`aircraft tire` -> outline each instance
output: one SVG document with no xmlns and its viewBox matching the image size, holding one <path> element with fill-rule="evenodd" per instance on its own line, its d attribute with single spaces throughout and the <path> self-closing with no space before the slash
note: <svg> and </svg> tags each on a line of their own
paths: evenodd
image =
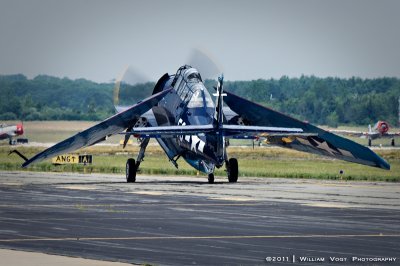
<svg viewBox="0 0 400 266">
<path fill-rule="evenodd" d="M 129 158 L 127 161 L 126 166 L 126 177 L 127 183 L 131 183 L 136 181 L 136 173 L 137 169 L 135 161 L 133 158 Z"/>
<path fill-rule="evenodd" d="M 238 178 L 238 162 L 236 158 L 231 158 L 228 163 L 229 167 L 228 168 L 228 180 L 230 183 L 234 183 L 237 182 Z"/>
<path fill-rule="evenodd" d="M 213 184 L 214 182 L 214 178 L 215 180 L 214 175 L 213 173 L 212 173 L 208 175 L 208 182 L 209 184 Z"/>
</svg>

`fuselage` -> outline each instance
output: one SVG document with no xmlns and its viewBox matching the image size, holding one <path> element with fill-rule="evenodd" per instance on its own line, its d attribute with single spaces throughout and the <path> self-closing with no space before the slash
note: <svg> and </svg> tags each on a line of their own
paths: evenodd
<svg viewBox="0 0 400 266">
<path fill-rule="evenodd" d="M 6 139 L 10 139 L 13 137 L 15 137 L 23 134 L 23 128 L 22 124 L 19 124 L 15 125 L 0 125 L 0 140 Z"/>
<path fill-rule="evenodd" d="M 163 89 L 173 88 L 173 92 L 167 95 L 157 106 L 152 109 L 158 126 L 166 126 L 177 125 L 181 126 L 190 125 L 208 125 L 214 123 L 215 105 L 209 93 L 203 83 L 199 72 L 195 69 L 188 66 L 182 66 L 175 75 L 169 76 L 169 79 L 164 82 Z M 192 166 L 198 170 L 207 173 L 213 173 L 215 166 L 219 167 L 223 165 L 224 161 L 216 152 L 215 147 L 217 147 L 216 142 L 221 140 L 216 135 L 210 134 L 199 134 L 197 135 L 184 135 L 171 138 L 158 138 L 157 140 L 166 153 L 170 160 L 175 160 L 178 156 L 182 157 Z"/>
</svg>

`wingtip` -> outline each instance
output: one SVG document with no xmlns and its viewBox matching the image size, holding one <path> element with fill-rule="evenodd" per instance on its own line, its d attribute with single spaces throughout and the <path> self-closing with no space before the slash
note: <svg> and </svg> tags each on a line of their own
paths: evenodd
<svg viewBox="0 0 400 266">
<path fill-rule="evenodd" d="M 386 166 L 385 164 L 383 168 L 386 170 L 390 170 L 391 168 L 390 164 L 386 163 Z"/>
<path fill-rule="evenodd" d="M 378 167 L 383 169 L 386 170 L 390 170 L 391 168 L 390 164 L 384 160 L 385 159 L 380 158 L 381 160 L 378 166 Z"/>
</svg>

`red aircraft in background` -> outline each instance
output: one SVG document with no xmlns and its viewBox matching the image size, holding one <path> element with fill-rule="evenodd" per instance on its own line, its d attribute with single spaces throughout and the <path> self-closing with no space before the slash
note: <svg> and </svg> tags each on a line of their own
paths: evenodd
<svg viewBox="0 0 400 266">
<path fill-rule="evenodd" d="M 9 139 L 9 144 L 12 145 L 16 144 L 17 142 L 20 143 L 26 143 L 29 141 L 26 139 L 19 139 L 15 140 L 14 138 L 18 136 L 23 135 L 24 132 L 22 123 L 20 123 L 16 125 L 12 125 L 0 124 L 0 140 Z"/>
<path fill-rule="evenodd" d="M 394 137 L 400 137 L 400 132 L 389 132 L 390 127 L 388 122 L 384 121 L 379 121 L 373 126 L 375 127 L 368 126 L 368 132 L 355 131 L 345 130 L 328 130 L 331 132 L 337 134 L 355 137 L 368 138 L 368 145 L 371 146 L 372 142 L 372 140 L 380 138 L 391 138 L 392 140 L 390 145 L 395 146 L 395 142 Z"/>
</svg>

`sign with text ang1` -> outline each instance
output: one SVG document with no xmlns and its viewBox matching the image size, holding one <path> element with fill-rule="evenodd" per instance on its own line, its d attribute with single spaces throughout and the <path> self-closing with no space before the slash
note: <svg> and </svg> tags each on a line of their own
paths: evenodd
<svg viewBox="0 0 400 266">
<path fill-rule="evenodd" d="M 64 164 L 92 164 L 92 155 L 83 155 L 69 154 L 65 154 L 63 155 L 59 155 L 55 157 L 52 158 L 52 163 L 57 165 Z"/>
</svg>

